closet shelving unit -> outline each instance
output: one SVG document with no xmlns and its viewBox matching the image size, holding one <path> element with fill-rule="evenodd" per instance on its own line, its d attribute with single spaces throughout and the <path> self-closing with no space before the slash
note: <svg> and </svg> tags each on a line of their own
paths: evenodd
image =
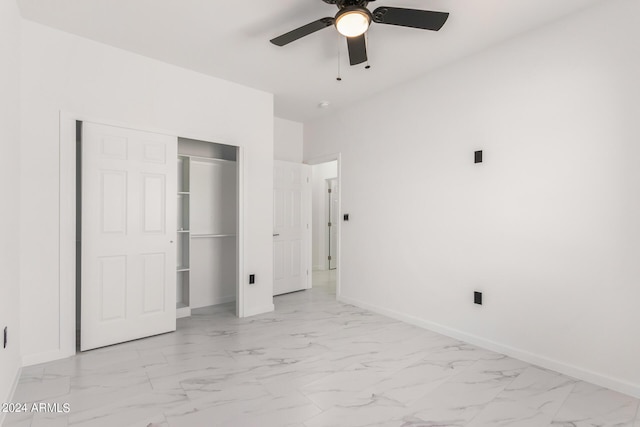
<svg viewBox="0 0 640 427">
<path fill-rule="evenodd" d="M 177 247 L 177 277 L 176 318 L 187 317 L 191 315 L 189 296 L 190 268 L 190 206 L 191 202 L 190 183 L 190 160 L 188 156 L 178 156 L 178 192 L 177 196 L 178 200 Z"/>
</svg>

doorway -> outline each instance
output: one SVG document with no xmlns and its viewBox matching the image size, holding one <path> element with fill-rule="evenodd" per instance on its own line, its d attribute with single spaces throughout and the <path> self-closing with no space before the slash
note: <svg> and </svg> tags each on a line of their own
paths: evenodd
<svg viewBox="0 0 640 427">
<path fill-rule="evenodd" d="M 312 287 L 323 287 L 330 294 L 334 294 L 339 298 L 340 242 L 340 189 L 339 156 L 337 155 L 308 162 L 312 165 L 312 245 L 313 270 Z"/>
</svg>

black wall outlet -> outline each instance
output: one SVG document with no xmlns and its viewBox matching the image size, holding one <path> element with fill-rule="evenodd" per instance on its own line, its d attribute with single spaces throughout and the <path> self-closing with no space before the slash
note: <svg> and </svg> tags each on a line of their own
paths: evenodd
<svg viewBox="0 0 640 427">
<path fill-rule="evenodd" d="M 482 150 L 480 150 L 474 152 L 474 163 L 482 163 L 483 161 L 483 154 Z"/>
<path fill-rule="evenodd" d="M 249 279 L 249 284 L 255 284 L 255 274 L 250 274 Z"/>
<path fill-rule="evenodd" d="M 482 299 L 482 292 L 479 292 L 475 291 L 474 294 L 474 303 L 480 305 L 482 305 L 483 304 Z"/>
<path fill-rule="evenodd" d="M 8 329 L 6 326 L 4 329 L 3 347 L 4 348 L 8 347 L 7 346 L 8 338 Z"/>
<path fill-rule="evenodd" d="M 343 216 L 343 220 L 345 221 L 349 221 L 349 214 L 344 214 Z"/>
</svg>

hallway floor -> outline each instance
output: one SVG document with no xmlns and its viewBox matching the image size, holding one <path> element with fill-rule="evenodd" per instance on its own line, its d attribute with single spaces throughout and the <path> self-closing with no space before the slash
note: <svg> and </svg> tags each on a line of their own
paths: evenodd
<svg viewBox="0 0 640 427">
<path fill-rule="evenodd" d="M 314 273 L 314 289 L 276 297 L 276 312 L 245 319 L 235 318 L 231 304 L 196 310 L 192 317 L 178 320 L 177 332 L 92 351 L 70 358 L 24 369 L 13 402 L 70 403 L 69 414 L 36 413 L 9 414 L 4 426 L 107 426 L 111 427 L 160 425 L 176 427 L 223 426 L 251 427 L 407 426 L 493 426 L 544 427 L 616 426 L 639 427 L 638 400 L 594 385 L 336 301 L 332 272 Z"/>
</svg>

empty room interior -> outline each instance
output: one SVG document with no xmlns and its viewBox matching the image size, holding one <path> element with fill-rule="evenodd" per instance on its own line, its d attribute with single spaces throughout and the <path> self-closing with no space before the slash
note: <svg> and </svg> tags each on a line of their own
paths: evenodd
<svg viewBox="0 0 640 427">
<path fill-rule="evenodd" d="M 632 162 L 640 158 L 640 2 L 636 0 L 542 0 L 463 2 L 440 0 L 285 0 L 236 2 L 184 0 L 0 0 L 0 171 L 2 235 L 0 242 L 0 426 L 114 426 L 169 427 L 230 426 L 321 427 L 395 426 L 640 427 L 640 168 Z"/>
</svg>

